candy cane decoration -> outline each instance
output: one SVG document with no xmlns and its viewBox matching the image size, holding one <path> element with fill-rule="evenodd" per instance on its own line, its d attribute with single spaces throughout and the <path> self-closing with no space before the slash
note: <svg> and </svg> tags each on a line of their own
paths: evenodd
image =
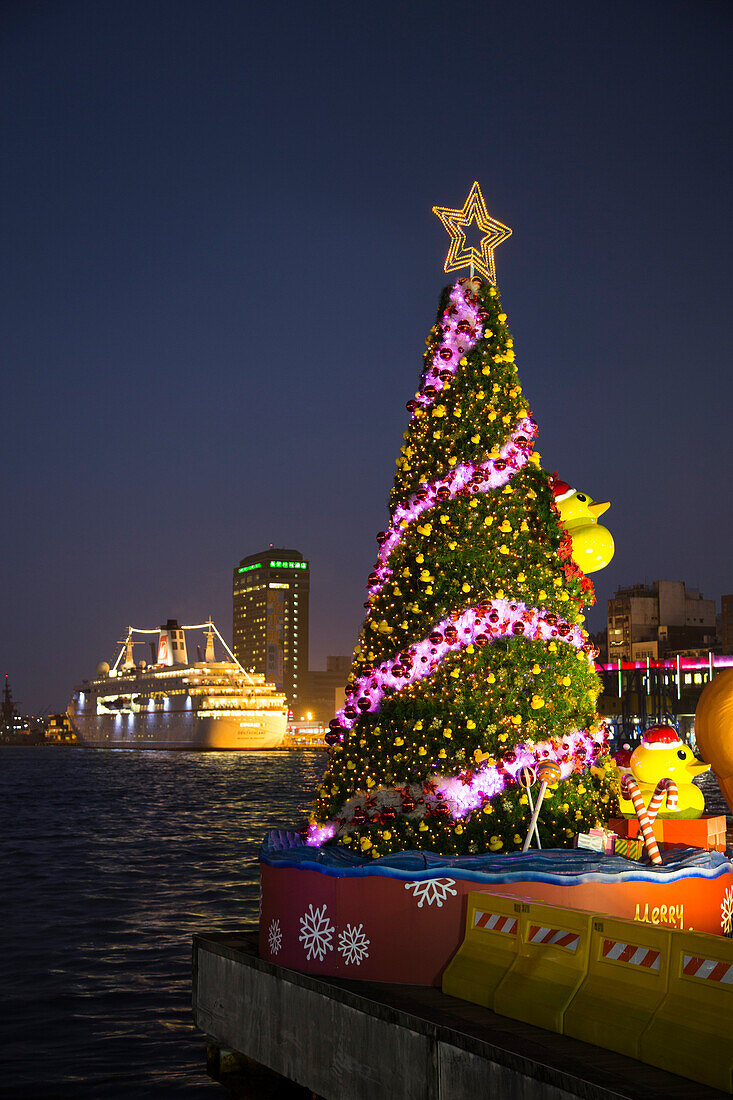
<svg viewBox="0 0 733 1100">
<path fill-rule="evenodd" d="M 676 808 L 678 791 L 676 785 L 669 779 L 660 780 L 651 799 L 649 809 L 645 805 L 639 787 L 631 775 L 624 775 L 621 780 L 621 792 L 624 797 L 632 800 L 637 818 L 642 832 L 647 851 L 653 864 L 661 864 L 662 861 L 652 824 L 657 815 L 660 806 L 666 795 L 668 808 L 672 809 Z"/>
<path fill-rule="evenodd" d="M 648 814 L 650 823 L 653 823 L 663 802 L 666 800 L 667 810 L 674 810 L 677 808 L 678 790 L 676 783 L 670 778 L 663 778 L 658 782 L 648 807 Z"/>
</svg>

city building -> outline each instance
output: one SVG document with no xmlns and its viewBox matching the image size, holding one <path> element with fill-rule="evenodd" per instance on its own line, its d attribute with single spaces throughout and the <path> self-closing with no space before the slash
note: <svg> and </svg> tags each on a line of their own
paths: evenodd
<svg viewBox="0 0 733 1100">
<path fill-rule="evenodd" d="M 684 581 L 655 581 L 651 585 L 639 584 L 618 590 L 613 598 L 608 600 L 607 625 L 608 661 L 631 661 L 662 658 L 682 653 L 706 652 L 716 645 L 716 613 L 714 600 L 705 600 L 697 589 L 686 589 Z"/>
<path fill-rule="evenodd" d="M 77 737 L 74 731 L 67 713 L 53 713 L 48 715 L 45 725 L 45 739 L 46 743 L 64 744 L 72 744 L 77 743 Z"/>
<path fill-rule="evenodd" d="M 733 594 L 722 595 L 721 602 L 721 610 L 719 630 L 719 634 L 721 645 L 721 652 L 728 655 L 733 654 Z"/>
<path fill-rule="evenodd" d="M 308 677 L 308 689 L 306 702 L 302 709 L 303 713 L 294 717 L 306 718 L 310 713 L 312 720 L 327 724 L 333 717 L 337 709 L 343 706 L 345 701 L 344 691 L 351 666 L 351 656 L 328 656 L 326 662 L 326 670 L 310 670 Z"/>
<path fill-rule="evenodd" d="M 243 558 L 233 570 L 233 650 L 237 659 L 246 670 L 264 674 L 266 680 L 286 695 L 294 715 L 307 694 L 309 618 L 309 565 L 300 552 L 290 549 L 271 547 L 266 551 Z"/>
</svg>

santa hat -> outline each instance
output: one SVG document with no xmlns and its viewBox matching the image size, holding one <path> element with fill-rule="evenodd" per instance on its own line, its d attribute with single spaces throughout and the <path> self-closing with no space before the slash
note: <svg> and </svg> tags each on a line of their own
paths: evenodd
<svg viewBox="0 0 733 1100">
<path fill-rule="evenodd" d="M 670 746 L 681 742 L 676 731 L 673 727 L 666 725 L 657 725 L 647 729 L 642 739 L 642 743 L 646 749 L 668 749 Z"/>
<path fill-rule="evenodd" d="M 550 486 L 555 502 L 556 503 L 570 496 L 576 490 L 567 483 L 558 477 L 557 470 L 552 476 Z"/>
</svg>

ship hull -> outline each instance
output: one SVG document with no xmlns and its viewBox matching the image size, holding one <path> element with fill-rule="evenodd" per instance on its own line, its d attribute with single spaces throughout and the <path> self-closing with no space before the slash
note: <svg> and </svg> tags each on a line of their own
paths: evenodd
<svg viewBox="0 0 733 1100">
<path fill-rule="evenodd" d="M 278 712 L 241 716 L 198 716 L 194 713 L 151 714 L 137 713 L 91 715 L 75 713 L 71 708 L 68 713 L 79 743 L 83 747 L 143 750 L 210 751 L 261 751 L 281 747 L 286 730 L 286 717 Z"/>
</svg>

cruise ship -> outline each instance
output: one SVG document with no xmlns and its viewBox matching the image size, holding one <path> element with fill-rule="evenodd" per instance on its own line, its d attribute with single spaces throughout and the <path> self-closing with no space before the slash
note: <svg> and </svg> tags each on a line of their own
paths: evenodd
<svg viewBox="0 0 733 1100">
<path fill-rule="evenodd" d="M 74 690 L 67 712 L 79 744 L 89 747 L 144 749 L 232 751 L 273 749 L 281 747 L 285 736 L 288 711 L 286 697 L 259 674 L 249 673 L 240 665 L 212 622 L 182 627 L 173 618 L 158 629 L 141 629 L 130 627 L 114 666 L 101 661 L 92 680 L 85 681 Z M 188 663 L 186 631 L 205 631 L 206 644 L 204 660 Z M 155 663 L 134 662 L 133 646 L 146 635 L 157 635 L 157 649 L 151 641 L 151 655 Z M 229 659 L 216 661 L 215 636 Z"/>
</svg>

